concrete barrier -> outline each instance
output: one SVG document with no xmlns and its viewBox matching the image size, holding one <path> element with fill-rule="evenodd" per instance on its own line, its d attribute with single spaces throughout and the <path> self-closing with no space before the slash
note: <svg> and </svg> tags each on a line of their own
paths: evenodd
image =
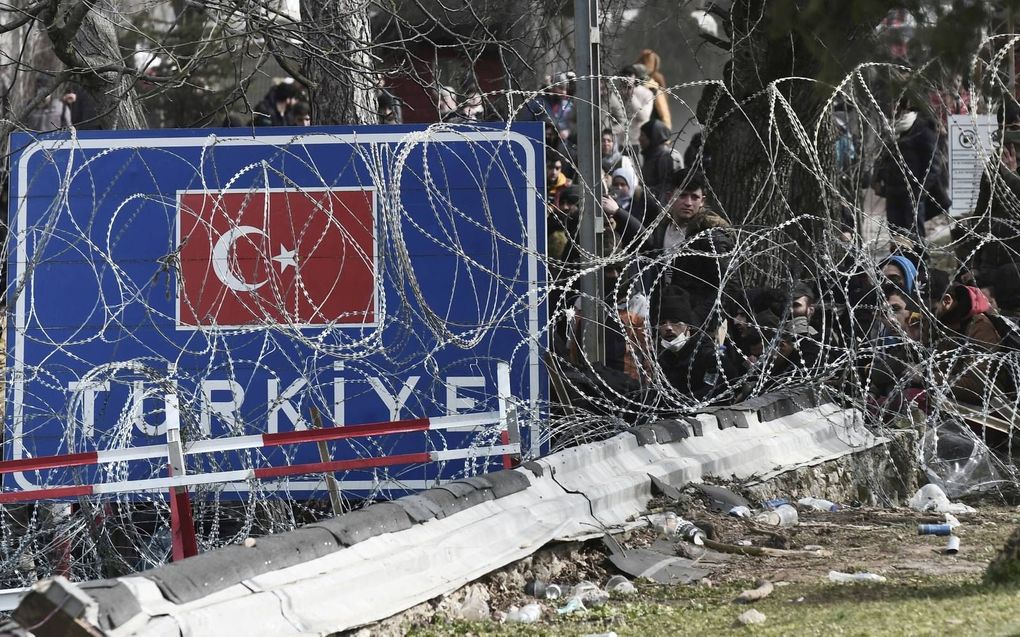
<svg viewBox="0 0 1020 637">
<path fill-rule="evenodd" d="M 78 621 L 115 635 L 323 635 L 372 623 L 445 593 L 530 554 L 552 541 L 582 539 L 626 527 L 651 497 L 651 475 L 676 487 L 709 476 L 742 480 L 789 471 L 872 448 L 888 441 L 867 431 L 858 412 L 819 400 L 813 392 L 756 399 L 749 403 L 634 428 L 609 439 L 568 449 L 511 470 L 454 482 L 279 535 L 257 539 L 254 547 L 231 546 L 143 573 L 106 582 L 78 584 L 52 580 L 43 583 L 48 593 L 32 592 L 20 603 L 14 618 L 33 622 L 35 636 L 48 637 Z M 87 617 L 65 617 L 63 609 L 49 610 L 51 620 L 37 624 L 54 586 L 71 588 L 67 596 L 92 599 Z"/>
</svg>

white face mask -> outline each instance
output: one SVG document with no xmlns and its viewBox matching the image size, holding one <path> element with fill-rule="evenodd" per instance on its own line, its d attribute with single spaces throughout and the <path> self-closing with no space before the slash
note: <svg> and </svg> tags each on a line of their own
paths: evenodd
<svg viewBox="0 0 1020 637">
<path fill-rule="evenodd" d="M 683 346 L 689 338 L 688 332 L 679 335 L 672 340 L 667 340 L 660 337 L 660 343 L 663 348 L 672 352 L 678 352 Z"/>
</svg>

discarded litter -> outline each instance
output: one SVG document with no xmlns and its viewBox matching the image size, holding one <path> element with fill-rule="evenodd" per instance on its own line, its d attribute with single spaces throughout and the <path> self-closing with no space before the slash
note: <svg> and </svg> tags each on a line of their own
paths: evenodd
<svg viewBox="0 0 1020 637">
<path fill-rule="evenodd" d="M 506 616 L 506 621 L 512 623 L 535 623 L 541 619 L 542 611 L 541 605 L 536 603 L 531 603 L 519 608 L 512 606 Z"/>
<path fill-rule="evenodd" d="M 749 603 L 763 599 L 772 593 L 774 589 L 774 585 L 769 581 L 761 581 L 756 588 L 742 591 L 739 596 L 734 601 L 738 603 Z"/>
<path fill-rule="evenodd" d="M 678 523 L 675 534 L 684 540 L 699 546 L 704 545 L 705 535 L 704 531 L 692 522 L 678 518 Z"/>
<path fill-rule="evenodd" d="M 787 527 L 797 526 L 799 519 L 797 509 L 789 504 L 781 504 L 773 510 L 764 511 L 756 516 L 755 520 L 759 522 L 770 526 Z"/>
<path fill-rule="evenodd" d="M 562 596 L 561 588 L 555 584 L 548 584 L 541 580 L 533 580 L 526 583 L 524 593 L 536 598 L 553 599 L 557 599 Z"/>
<path fill-rule="evenodd" d="M 668 537 L 675 536 L 679 522 L 679 518 L 675 512 L 669 511 L 660 517 L 650 518 L 650 521 L 658 528 L 660 532 Z"/>
<path fill-rule="evenodd" d="M 761 624 L 765 622 L 767 618 L 766 615 L 755 609 L 751 609 L 738 616 L 736 622 L 742 625 L 752 625 Z"/>
<path fill-rule="evenodd" d="M 739 546 L 752 546 L 753 544 L 751 540 L 743 539 L 739 540 L 735 543 Z"/>
<path fill-rule="evenodd" d="M 482 621 L 490 618 L 490 608 L 487 602 L 489 595 L 481 585 L 473 585 L 467 589 L 464 599 L 458 601 L 446 600 L 448 614 L 451 618 L 469 621 Z"/>
<path fill-rule="evenodd" d="M 595 607 L 600 606 L 609 600 L 609 594 L 590 581 L 583 581 L 575 585 L 570 597 L 580 599 L 587 607 Z"/>
<path fill-rule="evenodd" d="M 976 512 L 974 508 L 962 503 L 951 503 L 945 493 L 937 484 L 927 484 L 920 488 L 908 502 L 909 507 L 920 512 L 950 513 L 955 514 Z"/>
<path fill-rule="evenodd" d="M 768 510 L 773 510 L 783 505 L 789 504 L 789 500 L 782 498 L 777 498 L 773 499 L 766 500 L 761 503 L 763 509 Z"/>
<path fill-rule="evenodd" d="M 958 554 L 960 545 L 960 538 L 954 535 L 950 535 L 948 539 L 946 547 L 944 553 L 950 555 L 954 555 Z"/>
<path fill-rule="evenodd" d="M 821 545 L 813 544 L 803 545 L 803 550 L 810 551 L 817 551 L 824 550 L 824 547 Z"/>
<path fill-rule="evenodd" d="M 951 513 L 945 513 L 945 523 L 954 529 L 961 525 L 960 521 Z"/>
<path fill-rule="evenodd" d="M 831 570 L 828 575 L 829 581 L 836 583 L 878 583 L 885 582 L 886 578 L 880 575 L 865 572 L 851 573 L 847 573 Z"/>
<path fill-rule="evenodd" d="M 587 610 L 582 600 L 578 597 L 571 597 L 563 607 L 557 609 L 557 613 L 561 615 Z"/>
<path fill-rule="evenodd" d="M 810 497 L 805 497 L 798 500 L 798 504 L 806 508 L 827 512 L 835 512 L 841 509 L 840 505 L 831 501 L 823 499 Z"/>
<path fill-rule="evenodd" d="M 735 506 L 728 511 L 728 515 L 735 517 L 742 518 L 748 518 L 752 516 L 752 510 L 747 506 Z"/>
<path fill-rule="evenodd" d="M 917 529 L 918 535 L 950 536 L 953 528 L 948 524 L 918 524 Z"/>
<path fill-rule="evenodd" d="M 621 575 L 615 575 L 610 577 L 605 586 L 606 591 L 622 595 L 629 595 L 636 594 L 637 590 L 633 583 L 625 577 Z"/>
</svg>

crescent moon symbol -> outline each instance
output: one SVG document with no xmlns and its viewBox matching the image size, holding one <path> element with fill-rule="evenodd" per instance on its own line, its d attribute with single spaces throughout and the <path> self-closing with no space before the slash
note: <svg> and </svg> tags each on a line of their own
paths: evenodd
<svg viewBox="0 0 1020 637">
<path fill-rule="evenodd" d="M 258 228 L 250 226 L 238 226 L 227 231 L 219 238 L 213 247 L 211 261 L 216 275 L 227 288 L 239 292 L 251 292 L 265 284 L 266 280 L 256 283 L 249 283 L 236 276 L 232 271 L 229 260 L 231 249 L 236 241 L 243 236 L 254 234 L 265 236 L 264 232 Z"/>
</svg>

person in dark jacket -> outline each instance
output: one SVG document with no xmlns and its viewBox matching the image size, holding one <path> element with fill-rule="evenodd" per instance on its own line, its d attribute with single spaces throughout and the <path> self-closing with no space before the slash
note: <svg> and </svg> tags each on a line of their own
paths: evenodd
<svg viewBox="0 0 1020 637">
<path fill-rule="evenodd" d="M 681 163 L 674 165 L 674 156 L 669 144 L 670 130 L 661 120 L 650 120 L 640 127 L 639 142 L 643 159 L 642 166 L 642 174 L 643 186 L 646 193 L 665 201 L 662 197 L 673 173 L 678 169 L 683 167 Z"/>
<path fill-rule="evenodd" d="M 657 342 L 657 359 L 664 375 L 671 385 L 683 394 L 698 399 L 704 398 L 715 388 L 718 378 L 714 340 L 706 333 L 694 327 L 697 319 L 691 310 L 689 294 L 681 288 L 670 286 L 663 290 L 656 332 Z"/>
<path fill-rule="evenodd" d="M 708 320 L 719 294 L 719 288 L 723 273 L 728 269 L 729 259 L 727 255 L 735 247 L 729 224 L 705 206 L 705 181 L 699 173 L 680 170 L 674 173 L 665 192 L 669 206 L 665 215 L 659 215 L 644 248 L 644 254 L 656 263 L 656 267 L 647 269 L 646 289 L 652 289 L 651 314 L 654 323 L 657 310 L 656 288 L 666 285 L 676 285 L 689 293 L 696 321 Z"/>
<path fill-rule="evenodd" d="M 981 404 L 987 392 L 992 391 L 992 362 L 988 354 L 998 350 L 1003 336 L 997 328 L 992 309 L 987 297 L 976 287 L 953 284 L 934 308 L 937 323 L 926 336 L 930 345 L 934 347 L 937 364 L 937 378 L 941 383 L 949 385 L 954 396 L 961 401 Z"/>
<path fill-rule="evenodd" d="M 894 123 L 896 153 L 888 150 L 881 160 L 876 173 L 877 193 L 886 198 L 886 211 L 888 223 L 909 236 L 920 238 L 925 236 L 924 223 L 928 217 L 937 214 L 939 207 L 947 208 L 952 203 L 946 199 L 944 191 L 941 187 L 940 160 L 937 154 L 938 137 L 934 120 L 918 112 L 918 108 L 904 104 Z"/>
<path fill-rule="evenodd" d="M 289 111 L 299 100 L 299 90 L 293 83 L 282 82 L 269 90 L 264 98 L 256 107 L 252 120 L 254 126 L 286 126 L 292 124 Z"/>
</svg>

